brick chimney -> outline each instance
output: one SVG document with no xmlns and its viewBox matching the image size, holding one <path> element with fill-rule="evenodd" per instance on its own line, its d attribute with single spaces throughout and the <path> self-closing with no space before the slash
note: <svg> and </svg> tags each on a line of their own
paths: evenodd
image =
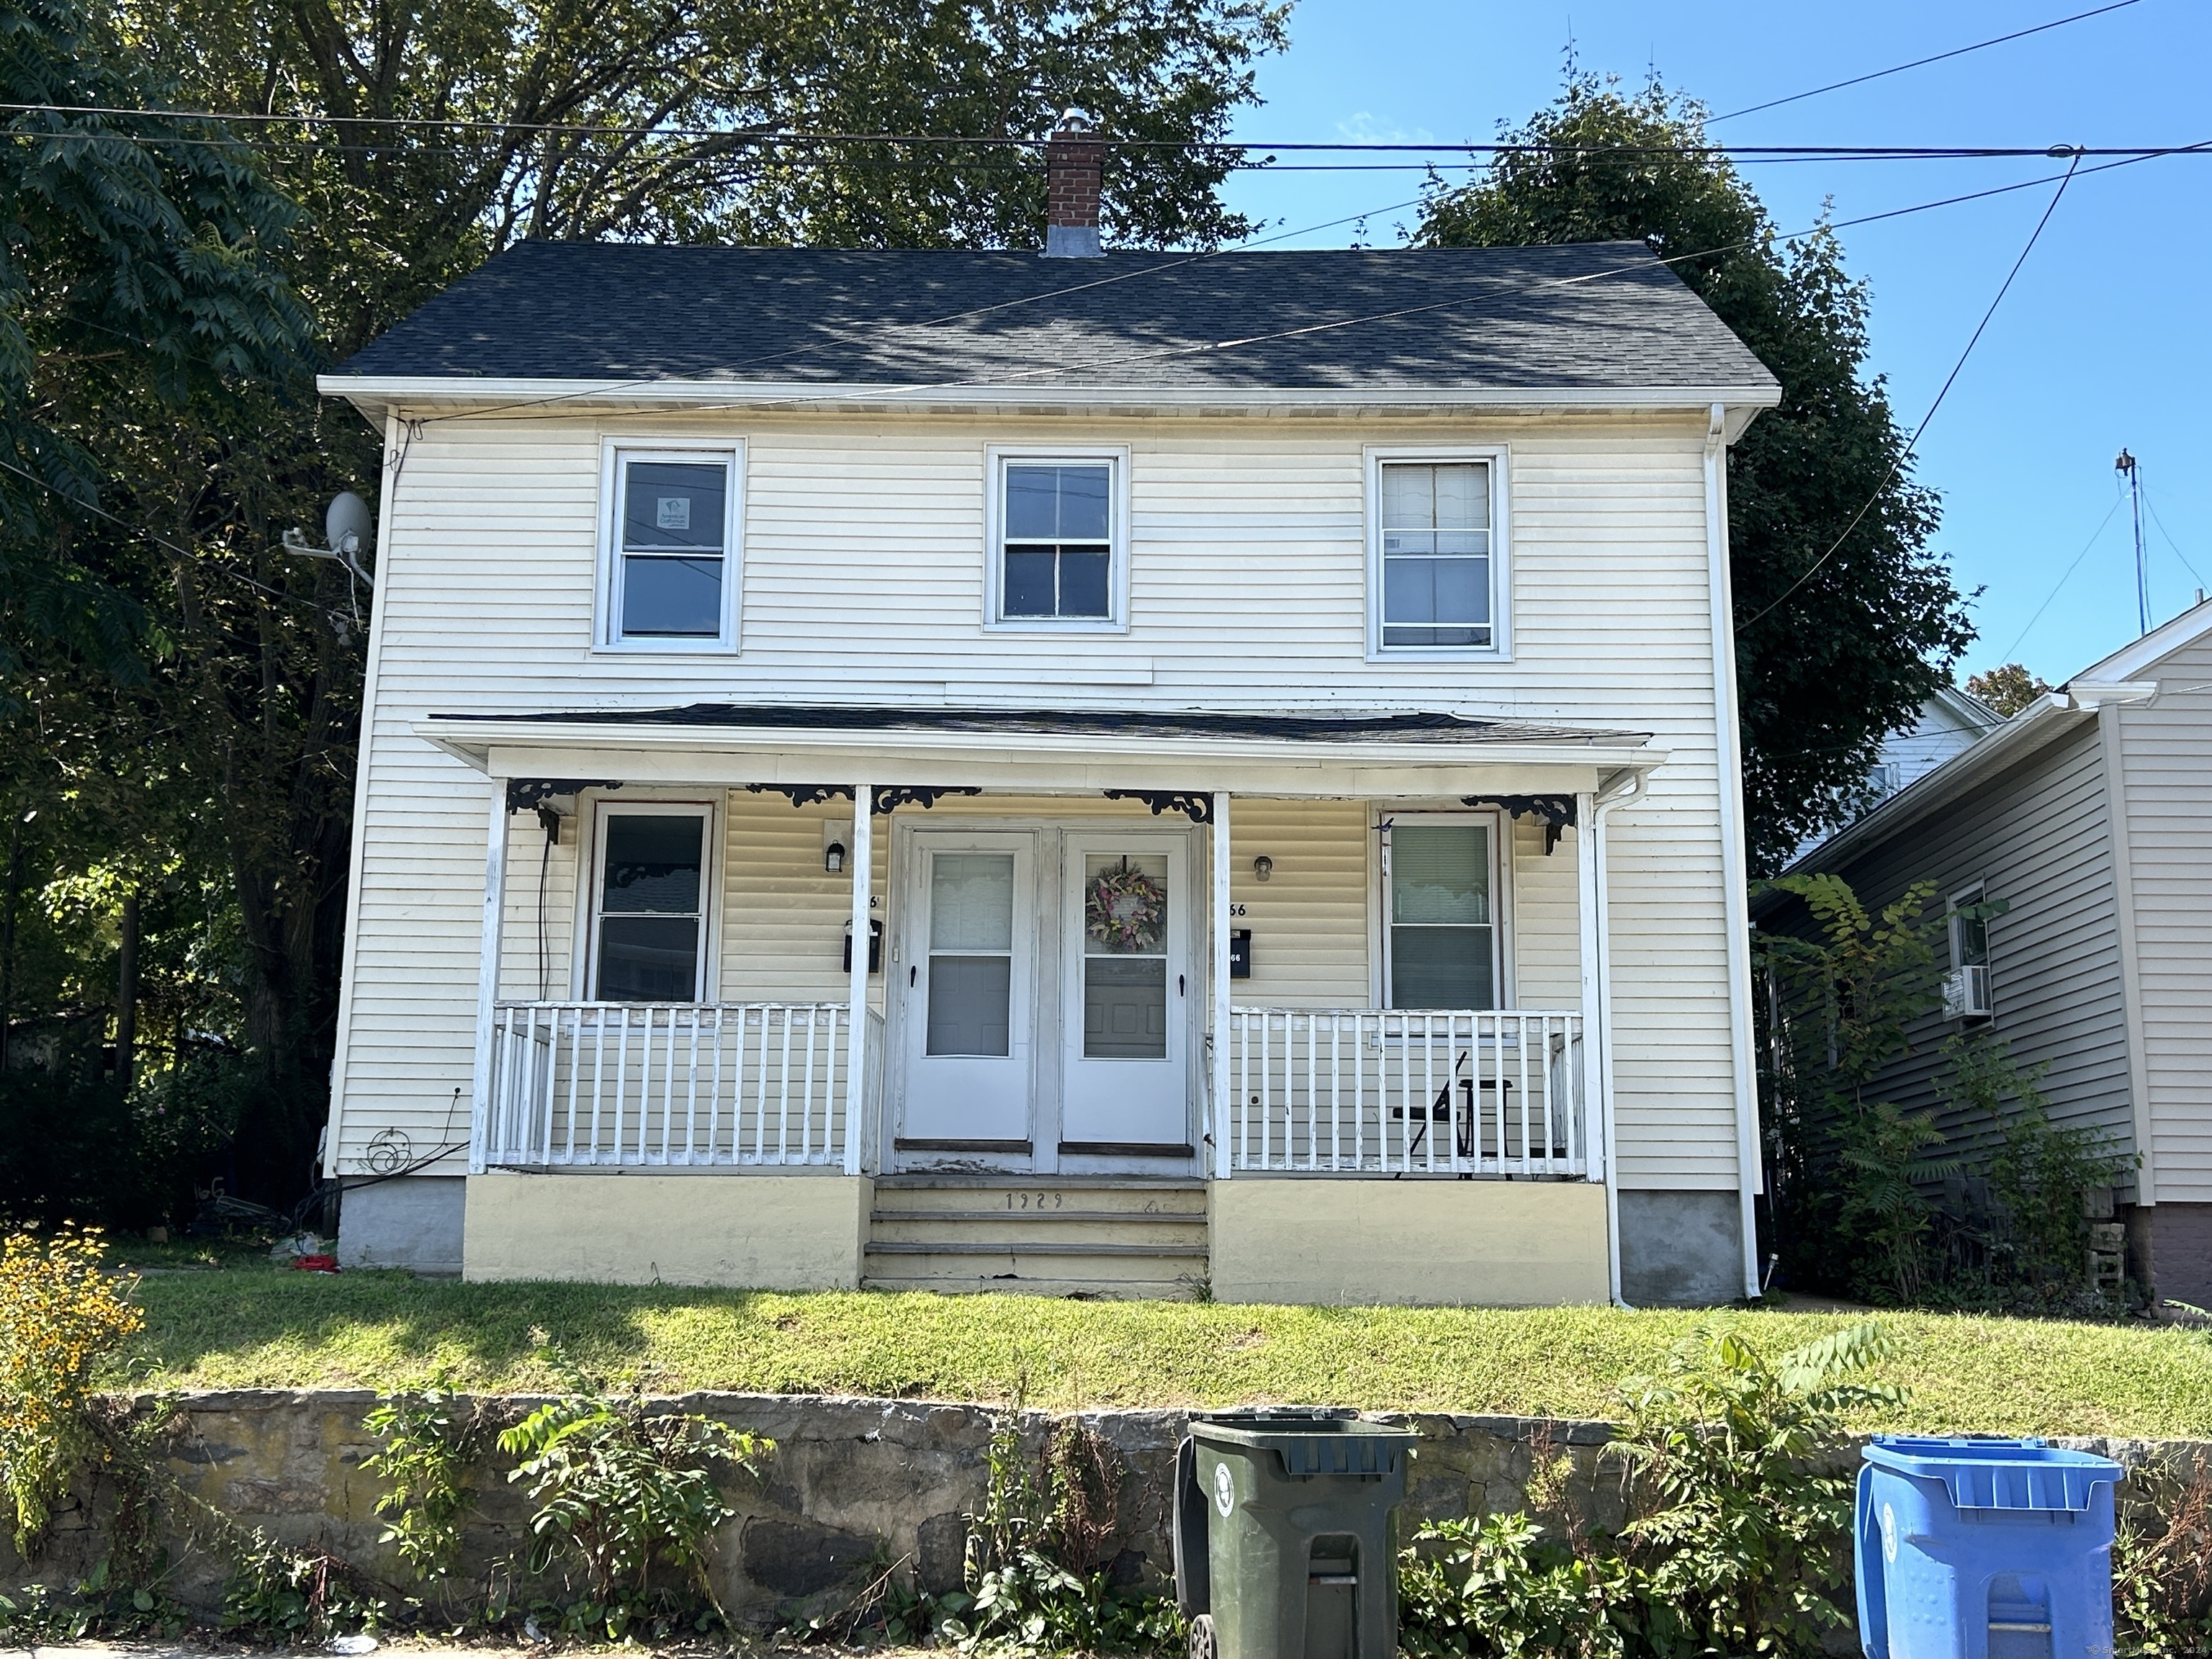
<svg viewBox="0 0 2212 1659">
<path fill-rule="evenodd" d="M 1048 202 L 1045 258 L 1091 258 L 1103 256 L 1099 229 L 1099 207 L 1105 148 L 1084 111 L 1071 108 L 1062 114 L 1046 150 Z"/>
</svg>

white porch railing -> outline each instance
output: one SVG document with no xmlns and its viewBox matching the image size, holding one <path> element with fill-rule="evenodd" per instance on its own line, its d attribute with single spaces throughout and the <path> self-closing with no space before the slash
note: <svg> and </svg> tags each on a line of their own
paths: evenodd
<svg viewBox="0 0 2212 1659">
<path fill-rule="evenodd" d="M 483 1167 L 662 1166 L 681 1167 L 840 1166 L 846 1162 L 848 1008 L 848 1003 L 615 1004 L 498 1003 L 494 1012 L 489 1106 L 478 1155 Z M 870 1053 L 880 1054 L 881 1042 L 871 1030 Z M 875 1083 L 868 1077 L 869 1114 L 873 1110 Z"/>
<path fill-rule="evenodd" d="M 1230 1113 L 1231 1168 L 1238 1171 L 1582 1177 L 1589 1173 L 1582 1014 L 1552 1011 L 1318 1011 L 1232 1008 L 1230 1023 Z"/>
</svg>

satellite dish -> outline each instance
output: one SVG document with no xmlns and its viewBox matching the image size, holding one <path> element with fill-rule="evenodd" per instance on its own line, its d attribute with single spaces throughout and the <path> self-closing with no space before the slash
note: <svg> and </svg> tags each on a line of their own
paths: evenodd
<svg viewBox="0 0 2212 1659">
<path fill-rule="evenodd" d="M 331 550 L 347 556 L 356 555 L 374 545 L 373 523 L 369 507 L 361 496 L 349 490 L 337 495 L 325 513 L 326 545 Z"/>
</svg>

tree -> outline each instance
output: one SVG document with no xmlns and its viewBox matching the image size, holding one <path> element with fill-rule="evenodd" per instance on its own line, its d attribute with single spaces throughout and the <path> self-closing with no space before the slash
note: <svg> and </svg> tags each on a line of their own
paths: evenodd
<svg viewBox="0 0 2212 1659">
<path fill-rule="evenodd" d="M 2002 665 L 1967 678 L 1966 690 L 1997 714 L 2009 719 L 2033 703 L 2039 698 L 2054 689 L 2018 663 Z"/>
<path fill-rule="evenodd" d="M 1782 404 L 1757 418 L 1729 456 L 1729 526 L 1748 832 L 1753 870 L 1771 871 L 1808 835 L 1840 824 L 1885 736 L 1908 722 L 1972 636 L 1945 565 L 1926 548 L 1939 518 L 1936 495 L 1917 483 L 1881 379 L 1865 377 L 1867 289 L 1844 273 L 1839 241 L 1826 228 L 1784 242 L 1752 190 L 1723 157 L 1704 152 L 1703 108 L 1670 95 L 1656 79 L 1634 96 L 1571 68 L 1561 97 L 1504 138 L 1543 149 L 1501 154 L 1482 179 L 1431 192 L 1416 239 L 1428 246 L 1644 240 L 1731 326 L 1782 383 Z"/>
<path fill-rule="evenodd" d="M 163 419 L 229 377 L 284 376 L 298 363 L 309 326 L 270 257 L 295 222 L 294 208 L 212 124 L 30 110 L 12 115 L 0 153 L 0 682 L 17 676 L 27 643 L 43 641 L 134 678 L 161 641 L 142 600 L 108 579 L 79 549 L 104 540 L 100 439 L 136 422 Z M 0 11 L 0 99 L 9 104 L 132 109 L 148 105 L 162 88 L 103 47 L 74 0 L 30 0 Z"/>
<path fill-rule="evenodd" d="M 73 443 L 72 499 L 115 515 L 52 517 L 43 546 L 99 608 L 47 606 L 80 623 L 69 641 L 15 627 L 34 596 L 9 572 L 7 637 L 27 641 L 9 682 L 32 712 L 0 748 L 0 805 L 53 792 L 52 733 L 90 746 L 89 775 L 118 800 L 171 814 L 190 893 L 218 875 L 230 895 L 215 932 L 235 949 L 235 1037 L 245 1065 L 234 1189 L 288 1203 L 308 1169 L 334 1041 L 363 646 L 357 594 L 337 568 L 283 556 L 278 538 L 343 488 L 375 500 L 381 434 L 314 396 L 308 370 L 350 353 L 509 242 L 525 235 L 902 246 L 1036 246 L 1044 215 L 1041 138 L 1075 104 L 1115 137 L 1170 142 L 1115 151 L 1103 197 L 1106 234 L 1126 246 L 1210 245 L 1248 229 L 1215 193 L 1237 152 L 1224 142 L 1235 110 L 1253 100 L 1253 61 L 1284 44 L 1284 8 L 1264 0 L 1006 0 L 830 4 L 819 0 L 125 0 L 64 41 L 8 72 L 18 103 L 203 109 L 286 118 L 222 126 L 173 117 L 20 116 L 15 121 L 113 133 L 112 166 L 185 167 L 214 230 L 178 275 L 186 321 L 91 314 L 82 349 L 33 332 L 43 396 L 68 411 L 52 441 Z M 40 878 L 109 871 L 149 832 L 137 817 L 72 812 Z M 962 134 L 985 145 L 817 144 L 803 134 Z M 170 373 L 159 416 L 114 384 L 132 361 Z M 314 319 L 254 313 L 256 291 L 273 304 L 288 280 Z M 91 291 L 31 277 L 25 290 L 50 299 Z"/>
</svg>

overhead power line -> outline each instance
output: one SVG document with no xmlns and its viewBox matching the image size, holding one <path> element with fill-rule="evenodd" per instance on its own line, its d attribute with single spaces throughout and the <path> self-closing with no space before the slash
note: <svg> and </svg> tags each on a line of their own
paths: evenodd
<svg viewBox="0 0 2212 1659">
<path fill-rule="evenodd" d="M 2139 3 L 2139 0 L 2114 0 L 2113 3 L 1909 62 L 1708 118 L 1709 124 L 1780 106 L 1937 63 L 2121 9 Z"/>
<path fill-rule="evenodd" d="M 1050 137 L 988 137 L 919 133 L 832 133 L 747 128 L 527 122 L 479 118 L 356 116 L 0 102 L 0 112 L 168 119 L 249 125 L 280 125 L 590 137 L 720 140 L 763 147 L 901 146 L 1034 150 L 1049 147 Z M 1245 140 L 1117 138 L 1102 136 L 1094 140 L 1114 150 L 1498 155 L 1528 154 L 1960 160 L 2068 155 L 2148 157 L 2191 150 L 2196 146 L 2151 145 L 2106 146 L 1936 145 L 1568 145 L 1501 142 L 1371 143 L 1353 141 L 1273 143 Z M 18 128 L 13 135 L 50 138 L 73 136 Z"/>
<path fill-rule="evenodd" d="M 2064 175 L 2021 251 L 1910 440 L 1894 455 L 1879 485 L 1828 549 L 1776 598 L 1751 617 L 1738 625 L 1738 632 L 1747 631 L 1784 604 L 1829 561 L 1871 511 L 1917 446 L 2026 262 L 2079 168 L 2079 156 Z"/>
</svg>

